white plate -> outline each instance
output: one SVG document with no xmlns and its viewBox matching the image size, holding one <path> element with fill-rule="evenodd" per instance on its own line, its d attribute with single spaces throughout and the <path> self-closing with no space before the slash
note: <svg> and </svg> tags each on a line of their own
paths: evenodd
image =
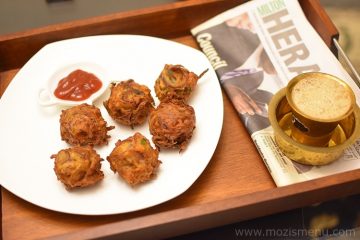
<svg viewBox="0 0 360 240">
<path fill-rule="evenodd" d="M 191 186 L 207 166 L 217 145 L 223 123 L 223 104 L 220 86 L 215 73 L 206 57 L 199 51 L 181 44 L 166 40 L 151 37 L 128 35 L 111 35 L 79 38 L 57 42 L 47 45 L 31 58 L 15 77 L 0 100 L 0 184 L 16 195 L 32 203 L 45 208 L 66 213 L 92 215 L 118 214 L 142 209 L 162 203 L 181 194 Z M 95 64 L 106 70 L 109 78 L 104 81 L 134 79 L 136 82 L 147 85 L 152 91 L 155 100 L 154 83 L 166 63 L 171 64 L 180 64 L 199 75 L 206 68 L 210 69 L 200 81 L 189 102 L 194 107 L 196 114 L 196 129 L 187 149 L 179 154 L 177 150 L 161 151 L 159 158 L 162 162 L 157 177 L 153 180 L 134 188 L 130 187 L 116 174 L 112 172 L 106 160 L 101 163 L 105 178 L 101 183 L 89 188 L 67 191 L 62 183 L 58 181 L 53 170 L 54 164 L 50 155 L 70 146 L 60 140 L 59 121 L 61 106 L 43 107 L 38 104 L 38 92 L 58 70 L 70 65 L 79 64 L 83 67 L 84 63 Z M 109 116 L 102 104 L 108 93 L 93 103 L 101 109 L 103 116 L 109 125 L 117 126 L 110 132 L 111 138 L 109 145 L 95 148 L 104 160 L 109 155 L 118 139 L 124 139 L 139 131 L 151 140 L 147 123 L 134 129 L 116 124 Z"/>
</svg>

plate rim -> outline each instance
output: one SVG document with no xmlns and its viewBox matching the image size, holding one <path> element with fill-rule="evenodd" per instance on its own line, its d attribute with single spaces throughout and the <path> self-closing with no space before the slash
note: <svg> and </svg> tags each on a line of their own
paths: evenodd
<svg viewBox="0 0 360 240">
<path fill-rule="evenodd" d="M 223 126 L 224 116 L 223 98 L 220 84 L 217 78 L 216 72 L 212 69 L 213 74 L 216 78 L 217 90 L 218 95 L 221 101 L 219 102 L 217 107 L 221 107 L 220 109 L 218 108 L 217 112 L 220 113 L 218 117 L 219 125 L 215 134 L 213 131 L 212 135 L 214 139 L 214 146 L 211 150 L 209 156 L 210 156 L 206 163 L 202 168 L 202 170 L 197 172 L 196 177 L 192 180 L 190 185 L 181 188 L 182 190 L 159 202 L 150 204 L 143 207 L 138 208 L 127 211 L 113 211 L 98 213 L 91 213 L 81 212 L 67 211 L 63 209 L 61 210 L 46 206 L 35 202 L 27 197 L 21 196 L 16 191 L 12 191 L 11 188 L 2 182 L 1 181 L 1 185 L 10 192 L 23 200 L 40 207 L 46 209 L 58 212 L 70 214 L 83 215 L 89 216 L 110 215 L 127 213 L 137 211 L 148 208 L 153 207 L 171 200 L 181 195 L 189 189 L 193 185 L 206 169 L 213 156 L 214 152 L 215 152 L 219 142 Z M 148 38 L 154 41 L 163 41 L 169 44 L 181 45 L 183 47 L 189 48 L 201 54 L 204 59 L 208 60 L 204 54 L 199 50 L 178 42 L 166 39 L 151 36 L 139 35 L 121 34 L 116 35 L 99 35 L 68 39 L 55 42 L 46 45 L 42 48 L 30 58 L 28 62 L 18 71 L 7 88 L 7 90 L 12 88 L 11 83 L 18 81 L 17 78 L 21 78 L 22 72 L 26 71 L 39 54 L 45 51 L 49 47 L 58 45 L 64 42 L 73 41 L 85 40 L 90 39 L 109 38 L 107 37 L 116 38 L 141 38 L 145 39 Z M 2 105 L 3 99 L 7 97 L 6 93 L 11 91 L 5 91 L 0 101 L 0 106 Z M 209 63 L 210 67 L 212 65 Z"/>
</svg>

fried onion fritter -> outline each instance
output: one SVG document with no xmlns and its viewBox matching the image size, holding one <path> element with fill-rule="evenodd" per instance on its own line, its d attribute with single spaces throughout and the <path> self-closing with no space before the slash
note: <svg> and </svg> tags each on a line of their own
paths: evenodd
<svg viewBox="0 0 360 240">
<path fill-rule="evenodd" d="M 62 182 L 66 187 L 66 188 L 71 189 L 79 187 L 86 187 L 94 184 L 100 181 L 104 178 L 104 174 L 101 170 L 101 162 L 102 160 L 95 150 L 89 147 L 83 147 L 77 146 L 68 149 L 64 149 L 59 151 L 58 153 L 51 156 L 52 159 L 55 159 L 54 170 L 58 180 Z"/>
<path fill-rule="evenodd" d="M 100 145 L 107 144 L 110 137 L 107 133 L 110 130 L 114 128 L 113 126 L 107 127 L 107 123 L 103 118 L 100 111 L 97 107 L 85 103 L 62 111 L 60 118 L 60 128 L 61 138 L 65 141 L 71 145 L 79 145 L 83 146 L 88 145 Z"/>
<path fill-rule="evenodd" d="M 154 101 L 150 93 L 150 90 L 147 86 L 138 84 L 134 80 L 130 79 L 111 86 L 111 91 L 110 98 L 103 103 L 108 112 L 111 117 L 118 122 L 125 125 L 132 126 L 139 125 L 145 122 L 148 115 L 151 109 L 153 109 Z"/>
<path fill-rule="evenodd" d="M 158 158 L 159 153 L 157 149 L 153 149 L 150 144 L 149 140 L 141 134 L 137 132 L 133 136 L 126 139 L 122 141 L 120 140 L 117 142 L 115 147 L 111 153 L 107 158 L 113 171 L 118 173 L 126 182 L 132 186 L 136 185 L 140 183 L 145 182 L 149 180 L 156 175 L 156 172 L 161 162 Z"/>
<path fill-rule="evenodd" d="M 195 128 L 196 121 L 195 112 L 191 106 L 186 104 L 181 101 L 170 101 L 168 102 L 161 102 L 155 110 L 151 112 L 149 119 L 149 128 L 152 135 L 152 140 L 158 148 L 179 148 L 181 151 L 185 149 L 189 142 L 192 136 L 193 132 Z"/>
<path fill-rule="evenodd" d="M 177 65 L 165 64 L 164 68 L 157 79 L 155 83 L 155 91 L 156 95 L 160 101 L 167 101 L 173 99 L 187 101 L 195 88 L 198 80 L 209 70 L 207 69 L 202 73 L 198 77 L 195 73 L 191 72 L 181 65 Z"/>
</svg>

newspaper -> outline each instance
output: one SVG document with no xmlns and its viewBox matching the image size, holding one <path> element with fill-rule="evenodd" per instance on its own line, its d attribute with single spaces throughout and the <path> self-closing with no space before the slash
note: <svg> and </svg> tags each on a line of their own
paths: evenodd
<svg viewBox="0 0 360 240">
<path fill-rule="evenodd" d="M 208 58 L 216 72 L 222 86 L 227 93 L 254 142 L 277 186 L 282 186 L 350 170 L 360 168 L 360 140 L 346 150 L 340 159 L 328 165 L 322 166 L 309 166 L 296 163 L 288 159 L 279 149 L 275 142 L 273 132 L 268 119 L 267 107 L 272 96 L 280 89 L 286 86 L 289 80 L 303 72 L 319 71 L 334 75 L 347 82 L 353 89 L 359 104 L 360 90 L 307 20 L 297 0 L 254 0 L 229 10 L 192 29 L 193 34 L 202 50 Z"/>
</svg>

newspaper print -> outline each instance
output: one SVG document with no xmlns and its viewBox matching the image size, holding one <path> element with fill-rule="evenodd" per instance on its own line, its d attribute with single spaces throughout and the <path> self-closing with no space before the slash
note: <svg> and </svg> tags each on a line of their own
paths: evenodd
<svg viewBox="0 0 360 240">
<path fill-rule="evenodd" d="M 281 153 L 274 140 L 273 132 L 268 119 L 268 104 L 272 96 L 280 89 L 286 86 L 289 80 L 300 73 L 316 71 L 325 72 L 336 76 L 346 81 L 353 89 L 359 104 L 360 91 L 342 66 L 307 20 L 297 0 L 254 0 L 246 3 L 225 12 L 192 29 L 192 33 L 198 42 L 200 47 L 209 60 L 216 71 L 220 82 L 232 102 L 245 126 L 251 135 L 255 145 L 269 170 L 277 186 L 281 186 L 316 178 L 354 169 L 360 168 L 359 140 L 347 150 L 340 159 L 328 165 L 319 167 L 308 166 L 293 162 Z"/>
</svg>

